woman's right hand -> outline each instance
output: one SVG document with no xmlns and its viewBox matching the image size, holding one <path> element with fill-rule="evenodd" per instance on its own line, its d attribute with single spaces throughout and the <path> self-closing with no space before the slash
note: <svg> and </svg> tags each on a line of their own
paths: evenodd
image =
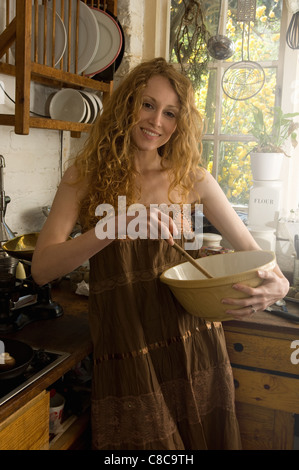
<svg viewBox="0 0 299 470">
<path fill-rule="evenodd" d="M 131 239 L 165 239 L 170 245 L 174 245 L 173 236 L 178 235 L 178 230 L 172 218 L 155 207 L 148 209 L 144 206 L 140 204 L 134 204 L 129 207 L 127 211 L 116 216 L 104 217 L 97 223 L 95 231 L 98 238 L 102 240 L 107 239 L 122 239 L 128 237 Z"/>
</svg>

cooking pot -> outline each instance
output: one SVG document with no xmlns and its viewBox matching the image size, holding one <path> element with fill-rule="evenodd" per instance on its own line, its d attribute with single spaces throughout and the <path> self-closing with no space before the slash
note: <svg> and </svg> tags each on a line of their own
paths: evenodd
<svg viewBox="0 0 299 470">
<path fill-rule="evenodd" d="M 13 378 L 18 376 L 22 374 L 27 368 L 30 364 L 34 356 L 34 352 L 32 348 L 28 345 L 20 341 L 4 338 L 0 338 L 0 340 L 4 345 L 4 352 L 8 353 L 15 359 L 15 363 L 14 367 L 8 370 L 0 371 L 0 380 L 4 380 Z"/>
</svg>

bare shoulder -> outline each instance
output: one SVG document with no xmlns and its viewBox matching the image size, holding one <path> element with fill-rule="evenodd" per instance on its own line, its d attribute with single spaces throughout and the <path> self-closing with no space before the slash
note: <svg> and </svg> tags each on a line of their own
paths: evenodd
<svg viewBox="0 0 299 470">
<path fill-rule="evenodd" d="M 200 195 L 201 199 L 211 199 L 220 198 L 221 200 L 226 199 L 226 197 L 223 192 L 219 184 L 214 177 L 208 170 L 202 169 L 200 172 L 201 178 L 196 182 L 195 187 Z"/>
<path fill-rule="evenodd" d="M 204 168 L 200 167 L 197 171 L 196 173 L 195 180 L 192 193 L 191 198 L 193 201 L 198 199 L 202 200 L 207 197 L 207 196 L 212 189 L 213 188 L 217 187 L 218 185 L 216 181 L 212 175 Z"/>
<path fill-rule="evenodd" d="M 78 178 L 78 171 L 77 167 L 73 164 L 74 165 L 69 166 L 65 171 L 62 178 L 62 181 L 69 183 L 71 183 L 75 182 Z"/>
<path fill-rule="evenodd" d="M 82 199 L 86 193 L 88 186 L 87 180 L 81 178 L 78 171 L 77 167 L 74 165 L 72 165 L 66 169 L 62 177 L 59 188 L 58 192 L 63 193 L 76 194 L 76 199 Z"/>
</svg>

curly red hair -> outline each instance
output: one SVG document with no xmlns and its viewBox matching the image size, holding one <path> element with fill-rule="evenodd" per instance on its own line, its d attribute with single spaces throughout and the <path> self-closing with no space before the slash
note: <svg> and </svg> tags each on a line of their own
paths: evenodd
<svg viewBox="0 0 299 470">
<path fill-rule="evenodd" d="M 158 149 L 161 159 L 162 168 L 171 168 L 171 184 L 169 190 L 169 201 L 172 190 L 177 189 L 181 195 L 182 203 L 186 202 L 189 192 L 198 176 L 198 171 L 201 161 L 203 121 L 195 105 L 194 92 L 190 81 L 163 58 L 156 58 L 138 65 L 130 72 L 105 103 L 103 112 L 97 119 L 86 142 L 84 147 L 75 160 L 79 181 L 87 180 L 88 186 L 86 197 L 81 201 L 80 216 L 81 223 L 85 228 L 90 227 L 96 222 L 95 209 L 101 203 L 107 203 L 116 208 L 118 195 L 125 196 L 128 205 L 138 202 L 139 192 L 134 182 L 136 171 L 134 164 L 134 145 L 131 138 L 132 130 L 137 123 L 139 114 L 142 104 L 142 93 L 149 79 L 157 74 L 167 78 L 176 92 L 180 102 L 180 110 L 177 120 L 177 127 L 170 139 L 164 146 Z"/>
</svg>

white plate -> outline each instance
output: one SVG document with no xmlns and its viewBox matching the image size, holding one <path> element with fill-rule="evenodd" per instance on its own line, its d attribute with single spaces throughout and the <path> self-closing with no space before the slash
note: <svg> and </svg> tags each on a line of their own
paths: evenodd
<svg viewBox="0 0 299 470">
<path fill-rule="evenodd" d="M 55 50 L 54 65 L 57 65 L 65 52 L 67 41 L 67 36 L 64 24 L 60 16 L 56 12 L 55 17 Z M 37 46 L 38 52 L 37 63 L 44 64 L 44 5 L 38 5 L 38 35 L 37 39 L 38 41 Z M 46 58 L 45 65 L 52 66 L 52 49 L 53 45 L 52 40 L 53 11 L 49 6 L 47 9 L 47 28 L 46 51 Z M 34 61 L 35 55 L 34 37 L 35 35 L 35 21 L 34 14 L 35 10 L 33 7 L 32 14 L 32 32 L 31 55 L 32 62 Z M 14 58 L 15 58 L 15 46 L 11 46 L 11 51 Z"/>
<path fill-rule="evenodd" d="M 94 59 L 90 65 L 85 70 L 85 76 L 92 76 L 108 68 L 116 59 L 121 51 L 122 43 L 122 34 L 118 23 L 107 13 L 102 10 L 91 8 L 91 9 L 98 24 L 100 33 L 100 42 Z"/>
<path fill-rule="evenodd" d="M 88 121 L 86 121 L 84 122 L 92 123 L 94 122 L 98 113 L 98 107 L 97 103 L 92 94 L 86 91 L 79 91 L 86 100 L 88 104 L 90 109 L 90 113 L 91 113 Z"/>
<path fill-rule="evenodd" d="M 94 93 L 92 93 L 93 96 L 96 101 L 98 108 L 98 113 L 101 114 L 103 109 L 103 105 L 101 99 Z"/>
<path fill-rule="evenodd" d="M 89 121 L 91 117 L 91 110 L 88 102 L 86 98 L 83 95 L 83 98 L 85 106 L 85 113 L 83 118 L 81 122 L 84 123 L 89 123 Z"/>
<path fill-rule="evenodd" d="M 80 74 L 86 70 L 86 69 L 92 62 L 95 57 L 98 47 L 100 38 L 100 34 L 98 24 L 91 9 L 84 3 L 80 0 L 79 5 L 79 29 L 78 52 L 78 68 L 77 73 Z M 70 49 L 70 72 L 75 73 L 76 38 L 76 34 L 77 2 L 72 1 L 70 34 L 71 32 Z M 69 14 L 69 1 L 64 1 L 64 21 L 67 32 L 67 38 L 69 38 L 68 16 Z M 67 46 L 64 56 L 64 70 L 67 71 L 68 57 L 68 48 Z M 56 10 L 59 14 L 61 11 L 61 0 L 56 0 Z"/>
<path fill-rule="evenodd" d="M 86 110 L 86 106 L 83 97 L 79 91 L 74 89 L 69 88 L 65 88 L 55 93 L 51 100 L 49 107 L 49 112 L 52 119 L 74 122 L 82 122 L 85 115 Z"/>
</svg>

